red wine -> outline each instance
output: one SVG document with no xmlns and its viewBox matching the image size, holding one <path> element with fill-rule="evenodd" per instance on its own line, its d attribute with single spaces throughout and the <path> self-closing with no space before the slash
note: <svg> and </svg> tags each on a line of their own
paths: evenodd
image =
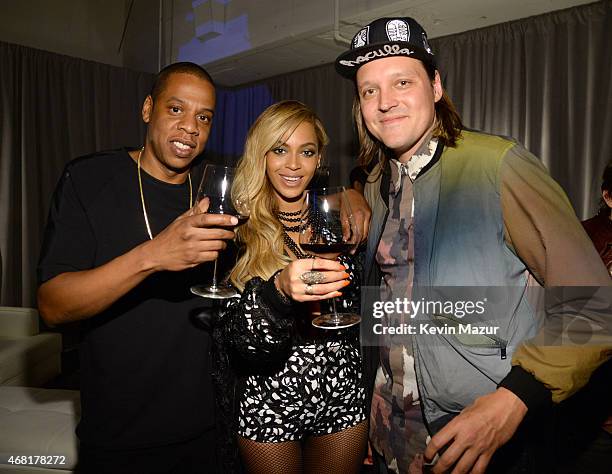
<svg viewBox="0 0 612 474">
<path fill-rule="evenodd" d="M 210 211 L 207 213 L 214 214 L 231 215 L 237 218 L 239 222 L 233 227 L 238 227 L 244 224 L 249 218 L 249 216 L 240 215 L 235 212 L 236 211 L 232 209 L 233 212 L 223 212 L 223 210 L 222 209 L 219 213 L 219 209 L 216 209 L 217 212 L 210 212 Z"/>
<path fill-rule="evenodd" d="M 235 216 L 238 220 L 236 227 L 242 225 L 248 220 L 249 216 L 242 215 L 238 213 L 234 207 L 229 199 L 208 196 L 209 200 L 209 205 L 207 213 L 212 214 L 227 214 Z"/>
<path fill-rule="evenodd" d="M 305 251 L 310 253 L 321 254 L 335 254 L 348 253 L 354 248 L 354 244 L 350 243 L 340 242 L 334 243 L 303 243 L 299 246 Z"/>
<path fill-rule="evenodd" d="M 209 200 L 209 204 L 208 208 L 207 213 L 212 214 L 231 214 L 235 215 L 237 213 L 233 207 L 230 200 L 225 200 L 227 199 L 217 197 L 207 196 Z"/>
</svg>

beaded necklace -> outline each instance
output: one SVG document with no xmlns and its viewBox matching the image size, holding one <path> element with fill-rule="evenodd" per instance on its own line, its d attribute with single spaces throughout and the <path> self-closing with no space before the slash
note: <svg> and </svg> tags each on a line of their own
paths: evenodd
<svg viewBox="0 0 612 474">
<path fill-rule="evenodd" d="M 298 245 L 295 242 L 288 234 L 288 232 L 300 232 L 302 229 L 302 224 L 291 226 L 286 225 L 285 222 L 301 222 L 303 218 L 293 216 L 300 216 L 301 211 L 294 212 L 277 212 L 276 215 L 283 229 L 283 239 L 285 244 L 298 259 L 309 258 L 315 258 L 315 255 L 302 252 Z M 307 225 L 311 227 L 314 235 L 320 235 L 324 233 L 322 230 L 322 219 L 320 213 L 312 209 L 308 209 L 308 214 L 306 218 Z"/>
<path fill-rule="evenodd" d="M 302 252 L 298 246 L 294 241 L 288 234 L 287 231 L 283 230 L 283 237 L 285 245 L 287 246 L 298 259 L 313 258 L 316 256 L 306 253 Z"/>
<path fill-rule="evenodd" d="M 286 225 L 285 222 L 301 222 L 301 211 L 292 212 L 284 212 L 278 211 L 276 215 L 283 229 L 283 237 L 284 243 L 298 259 L 310 258 L 314 258 L 314 255 L 302 252 L 298 245 L 295 242 L 288 234 L 288 232 L 300 232 L 301 228 L 301 224 L 290 226 Z M 308 224 L 311 222 L 311 213 L 309 212 L 307 219 Z"/>
<path fill-rule="evenodd" d="M 299 209 L 298 211 L 292 212 L 285 212 L 279 211 L 278 210 L 277 215 L 279 218 L 286 217 L 291 217 L 300 216 L 301 212 Z"/>
</svg>

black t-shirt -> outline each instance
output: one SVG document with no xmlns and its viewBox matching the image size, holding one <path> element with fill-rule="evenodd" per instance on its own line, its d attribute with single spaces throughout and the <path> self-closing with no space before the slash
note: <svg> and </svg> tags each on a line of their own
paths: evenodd
<svg viewBox="0 0 612 474">
<path fill-rule="evenodd" d="M 116 449 L 157 446 L 192 439 L 214 425 L 214 400 L 209 357 L 211 341 L 208 333 L 192 324 L 190 315 L 196 309 L 207 305 L 206 301 L 190 294 L 189 287 L 207 278 L 201 268 L 179 272 L 159 272 L 152 275 L 102 313 L 83 322 L 85 333 L 80 349 L 82 418 L 76 431 L 81 442 L 93 447 Z M 95 268 L 130 250 L 148 239 L 141 203 L 136 165 L 125 150 L 94 154 L 74 160 L 66 166 L 52 200 L 39 267 L 39 282 L 44 282 L 62 273 Z M 189 186 L 164 183 L 142 171 L 143 192 L 152 233 L 156 235 L 189 207 Z"/>
</svg>

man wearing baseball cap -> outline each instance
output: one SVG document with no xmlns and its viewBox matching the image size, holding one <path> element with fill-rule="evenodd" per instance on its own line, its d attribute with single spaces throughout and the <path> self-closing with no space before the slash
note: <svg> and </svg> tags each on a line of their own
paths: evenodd
<svg viewBox="0 0 612 474">
<path fill-rule="evenodd" d="M 336 58 L 336 71 L 355 82 L 354 117 L 360 141 L 359 161 L 365 166 L 375 163 L 363 191 L 373 211 L 364 265 L 364 285 L 380 287 L 379 301 L 366 296 L 361 339 L 367 343 L 375 304 L 403 298 L 425 305 L 433 296 L 451 298 L 453 288 L 461 286 L 470 297 L 497 288 L 497 305 L 485 298 L 475 301 L 464 297 L 461 313 L 456 301 L 452 311 L 426 310 L 405 318 L 417 331 L 400 337 L 379 331 L 376 341 L 364 349 L 364 361 L 372 395 L 370 442 L 383 469 L 403 473 L 433 461 L 432 472 L 550 472 L 545 447 L 550 408 L 585 385 L 593 371 L 610 356 L 610 302 L 585 291 L 568 299 L 547 303 L 545 312 L 538 312 L 529 297 L 529 288 L 593 287 L 596 292 L 612 283 L 560 186 L 550 178 L 542 163 L 514 140 L 465 129 L 455 107 L 443 89 L 434 54 L 422 27 L 412 18 L 380 18 L 361 29 L 353 38 L 350 50 Z M 576 321 L 596 323 L 607 330 L 586 342 L 578 337 Z M 543 337 L 562 332 L 579 345 L 542 344 Z M 479 329 L 468 336 L 456 333 L 468 321 Z M 465 314 L 468 302 L 483 310 L 470 319 Z M 386 313 L 388 325 L 402 315 Z"/>
</svg>

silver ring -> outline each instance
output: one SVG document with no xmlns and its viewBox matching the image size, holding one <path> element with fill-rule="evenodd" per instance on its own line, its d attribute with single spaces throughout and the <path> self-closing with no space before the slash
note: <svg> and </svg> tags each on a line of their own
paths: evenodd
<svg viewBox="0 0 612 474">
<path fill-rule="evenodd" d="M 308 271 L 301 274 L 299 278 L 306 284 L 319 284 L 324 282 L 325 278 L 322 272 L 316 271 Z"/>
<path fill-rule="evenodd" d="M 305 294 L 308 295 L 313 295 L 312 289 L 313 291 L 313 286 L 310 284 L 306 284 L 305 287 Z"/>
</svg>

